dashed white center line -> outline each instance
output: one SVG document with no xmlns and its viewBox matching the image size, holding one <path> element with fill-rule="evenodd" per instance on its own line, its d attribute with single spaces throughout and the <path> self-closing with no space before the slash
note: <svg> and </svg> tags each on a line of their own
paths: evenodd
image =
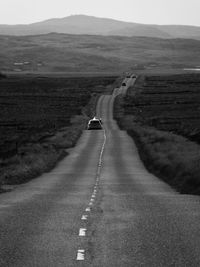
<svg viewBox="0 0 200 267">
<path fill-rule="evenodd" d="M 85 250 L 81 249 L 79 249 L 77 253 L 77 260 L 80 261 L 78 260 L 82 261 L 80 260 L 85 260 Z"/>
<path fill-rule="evenodd" d="M 79 231 L 79 236 L 85 236 L 86 234 L 87 229 L 85 228 L 80 228 Z"/>
<path fill-rule="evenodd" d="M 100 176 L 102 165 L 102 158 L 106 142 L 106 133 L 104 128 L 104 141 L 101 150 L 98 165 L 96 176 L 96 181 L 94 187 L 94 189 L 90 200 L 89 205 L 85 210 L 86 212 L 90 212 L 91 211 L 91 207 L 94 203 L 96 197 L 98 186 L 99 186 Z M 77 252 L 77 256 L 76 260 L 78 261 L 82 261 L 85 260 L 85 250 L 83 249 L 79 249 Z M 85 228 L 80 228 L 79 231 L 79 236 L 86 236 L 86 233 L 87 229 Z M 82 214 L 81 220 L 88 220 L 88 215 L 84 214 L 83 216 Z"/>
</svg>

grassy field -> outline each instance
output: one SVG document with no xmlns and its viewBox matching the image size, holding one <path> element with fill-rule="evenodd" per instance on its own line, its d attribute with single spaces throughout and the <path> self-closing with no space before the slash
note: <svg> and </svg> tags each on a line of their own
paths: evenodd
<svg viewBox="0 0 200 267">
<path fill-rule="evenodd" d="M 155 76 L 140 76 L 140 77 L 135 86 L 136 90 L 129 89 L 125 101 L 125 111 L 127 115 L 134 113 L 137 117 L 138 121 L 146 125 L 152 126 L 160 130 L 170 131 L 171 132 L 182 135 L 196 142 L 200 142 L 200 74 L 185 74 L 180 75 Z"/>
<path fill-rule="evenodd" d="M 34 77 L 23 76 L 19 75 L 0 79 L 0 149 L 0 184 L 7 184 L 20 183 L 26 181 L 53 167 L 59 159 L 66 155 L 65 149 L 73 146 L 83 130 L 86 126 L 88 119 L 94 115 L 96 102 L 100 94 L 111 93 L 117 76 L 93 77 L 50 77 L 43 76 Z"/>
<path fill-rule="evenodd" d="M 200 75 L 196 74 L 186 74 L 188 75 L 139 76 L 134 88 L 129 88 L 126 98 L 118 97 L 115 102 L 115 116 L 121 128 L 126 130 L 134 139 L 137 145 L 141 157 L 147 169 L 161 178 L 171 185 L 177 190 L 182 193 L 200 194 L 200 164 L 199 166 L 200 158 L 199 134 L 200 132 L 200 112 L 199 108 L 200 100 L 200 93 L 199 89 L 200 81 Z"/>
<path fill-rule="evenodd" d="M 51 34 L 23 36 L 8 36 L 0 35 L 0 61 L 1 71 L 32 72 L 104 72 L 120 72 L 138 69 L 144 70 L 165 68 L 174 69 L 180 69 L 198 66 L 200 59 L 200 41 L 189 39 L 165 39 L 142 37 L 108 36 L 86 35 L 77 35 L 50 33 Z"/>
</svg>

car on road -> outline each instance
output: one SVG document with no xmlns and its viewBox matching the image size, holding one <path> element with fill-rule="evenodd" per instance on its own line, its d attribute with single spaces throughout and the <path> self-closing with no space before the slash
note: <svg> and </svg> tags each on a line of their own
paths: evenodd
<svg viewBox="0 0 200 267">
<path fill-rule="evenodd" d="M 98 130 L 102 129 L 102 120 L 95 117 L 93 119 L 89 120 L 87 127 L 88 130 Z"/>
<path fill-rule="evenodd" d="M 123 81 L 122 86 L 126 86 L 126 83 L 124 82 Z"/>
</svg>

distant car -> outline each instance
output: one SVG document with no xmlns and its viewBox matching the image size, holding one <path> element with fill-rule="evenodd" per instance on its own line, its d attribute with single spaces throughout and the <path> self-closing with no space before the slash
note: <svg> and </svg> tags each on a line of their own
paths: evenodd
<svg viewBox="0 0 200 267">
<path fill-rule="evenodd" d="M 89 121 L 87 127 L 88 130 L 97 130 L 102 129 L 102 120 L 95 117 Z"/>
<path fill-rule="evenodd" d="M 131 78 L 131 76 L 129 75 L 127 75 L 126 78 Z"/>
<path fill-rule="evenodd" d="M 124 82 L 123 81 L 122 86 L 126 86 L 126 83 Z"/>
<path fill-rule="evenodd" d="M 132 78 L 136 78 L 136 75 L 132 75 Z"/>
</svg>

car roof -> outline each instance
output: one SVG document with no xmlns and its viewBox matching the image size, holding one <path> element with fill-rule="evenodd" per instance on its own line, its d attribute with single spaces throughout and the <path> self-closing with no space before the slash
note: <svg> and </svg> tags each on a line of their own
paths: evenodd
<svg viewBox="0 0 200 267">
<path fill-rule="evenodd" d="M 100 119 L 99 119 L 95 117 L 92 119 L 88 121 L 91 122 L 100 122 Z"/>
<path fill-rule="evenodd" d="M 101 120 L 99 118 L 95 117 L 92 119 L 90 120 Z"/>
</svg>

